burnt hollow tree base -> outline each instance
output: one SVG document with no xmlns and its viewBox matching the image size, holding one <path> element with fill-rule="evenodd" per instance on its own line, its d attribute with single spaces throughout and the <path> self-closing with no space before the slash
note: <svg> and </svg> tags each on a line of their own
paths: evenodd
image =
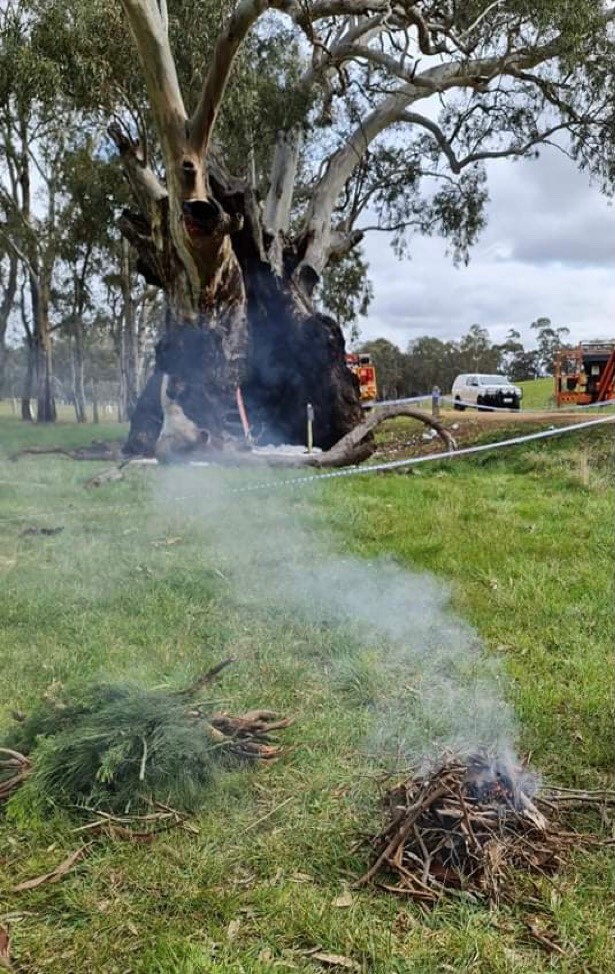
<svg viewBox="0 0 615 974">
<path fill-rule="evenodd" d="M 318 313 L 308 315 L 295 308 L 292 294 L 286 292 L 266 264 L 259 268 L 253 266 L 248 277 L 248 353 L 241 388 L 251 429 L 259 442 L 271 444 L 306 444 L 307 403 L 314 407 L 314 444 L 324 450 L 329 449 L 363 419 L 356 381 L 346 365 L 344 339 L 340 328 L 333 319 Z M 185 325 L 168 329 L 157 345 L 155 370 L 137 403 L 125 449 L 126 455 L 154 455 L 164 420 L 162 398 L 177 404 L 185 416 L 203 432 L 203 441 L 192 445 L 197 448 L 219 447 L 224 437 L 226 419 L 235 407 L 235 389 L 225 387 L 222 347 L 216 332 L 211 330 L 205 318 L 199 326 Z"/>
</svg>

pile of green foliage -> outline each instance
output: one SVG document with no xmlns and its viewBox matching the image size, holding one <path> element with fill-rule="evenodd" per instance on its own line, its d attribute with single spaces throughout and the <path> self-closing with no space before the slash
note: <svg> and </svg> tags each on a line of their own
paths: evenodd
<svg viewBox="0 0 615 974">
<path fill-rule="evenodd" d="M 124 814 L 137 813 L 151 806 L 152 799 L 185 811 L 193 811 L 200 805 L 219 767 L 236 759 L 225 745 L 212 739 L 207 718 L 207 705 L 191 706 L 182 692 L 147 690 L 132 684 L 93 685 L 73 694 L 67 702 L 41 701 L 29 716 L 14 726 L 6 741 L 6 745 L 32 758 L 33 770 L 24 788 L 30 799 L 68 806 L 81 805 Z"/>
</svg>

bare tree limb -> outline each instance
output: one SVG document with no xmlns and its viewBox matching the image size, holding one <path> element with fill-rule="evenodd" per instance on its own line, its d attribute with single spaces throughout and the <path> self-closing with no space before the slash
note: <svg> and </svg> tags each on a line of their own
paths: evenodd
<svg viewBox="0 0 615 974">
<path fill-rule="evenodd" d="M 329 450 L 322 454 L 310 455 L 309 465 L 321 467 L 336 467 L 358 462 L 365 457 L 366 444 L 375 429 L 385 421 L 401 416 L 413 418 L 434 429 L 449 451 L 456 449 L 456 442 L 446 428 L 427 413 L 404 404 L 375 406 L 364 421 L 352 430 Z M 373 452 L 373 446 L 370 445 L 368 455 Z"/>
<path fill-rule="evenodd" d="M 544 142 L 557 132 L 568 127 L 568 123 L 564 122 L 551 126 L 520 145 L 511 145 L 504 149 L 476 151 L 458 159 L 451 146 L 451 141 L 437 124 L 422 114 L 411 112 L 403 112 L 399 117 L 399 121 L 421 126 L 431 133 L 442 152 L 445 156 L 452 172 L 457 175 L 468 166 L 479 161 L 525 155 L 536 145 Z"/>
<path fill-rule="evenodd" d="M 278 467 L 313 467 L 321 469 L 344 467 L 361 463 L 373 454 L 375 447 L 373 432 L 380 425 L 388 420 L 403 416 L 418 420 L 436 431 L 447 450 L 455 450 L 457 446 L 455 439 L 444 426 L 427 413 L 404 404 L 374 406 L 366 419 L 338 441 L 332 448 L 322 453 L 301 454 L 290 457 L 273 454 L 268 455 L 248 454 L 242 453 L 240 461 L 241 465 L 250 465 Z"/>
<path fill-rule="evenodd" d="M 5 241 L 7 245 L 13 252 L 21 262 L 30 279 L 32 285 L 37 293 L 40 286 L 39 275 L 28 257 L 7 232 L 5 226 L 0 223 L 0 235 Z"/>
<path fill-rule="evenodd" d="M 388 96 L 368 115 L 363 119 L 342 147 L 330 157 L 326 171 L 315 188 L 308 209 L 304 234 L 306 245 L 304 258 L 296 273 L 301 279 L 303 267 L 307 265 L 319 276 L 325 265 L 331 228 L 331 218 L 335 204 L 344 185 L 377 136 L 397 121 L 409 105 L 432 94 L 458 87 L 474 87 L 478 84 L 485 85 L 494 76 L 504 74 L 508 71 L 532 68 L 558 54 L 558 45 L 555 41 L 532 50 L 515 51 L 507 57 L 467 59 L 461 62 L 451 62 L 429 68 L 416 77 L 411 84 L 406 84 Z"/>
</svg>

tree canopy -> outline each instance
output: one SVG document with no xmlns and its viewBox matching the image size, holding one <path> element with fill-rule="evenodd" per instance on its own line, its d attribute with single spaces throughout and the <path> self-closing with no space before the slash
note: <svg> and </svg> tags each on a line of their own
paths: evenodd
<svg viewBox="0 0 615 974">
<path fill-rule="evenodd" d="M 489 159 L 535 155 L 543 143 L 554 140 L 608 187 L 613 179 L 613 9 L 601 0 L 474 0 L 461 4 L 447 0 L 239 0 L 76 0 L 28 0 L 34 21 L 32 43 L 43 64 L 57 66 L 42 86 L 60 83 L 71 104 L 87 113 L 117 117 L 143 149 L 144 159 L 160 173 L 171 164 L 169 116 L 176 108 L 202 151 L 218 153 L 232 173 L 255 183 L 264 201 L 265 222 L 273 237 L 293 238 L 302 264 L 321 276 L 327 265 L 358 245 L 367 228 L 388 229 L 401 250 L 412 232 L 445 234 L 455 259 L 465 259 L 483 224 L 487 193 L 484 164 Z M 161 58 L 146 58 L 158 44 Z M 134 37 L 142 64 L 135 58 Z"/>
</svg>

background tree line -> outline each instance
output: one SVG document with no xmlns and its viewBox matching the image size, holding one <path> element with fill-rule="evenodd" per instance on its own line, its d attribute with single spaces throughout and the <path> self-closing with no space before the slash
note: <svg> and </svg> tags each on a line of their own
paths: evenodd
<svg viewBox="0 0 615 974">
<path fill-rule="evenodd" d="M 444 392 L 449 392 L 456 375 L 464 373 L 506 374 L 513 381 L 532 379 L 552 374 L 555 355 L 564 346 L 569 333 L 569 328 L 554 326 L 548 317 L 540 317 L 530 326 L 536 337 L 536 346 L 530 349 L 525 348 L 518 331 L 511 328 L 502 344 L 492 343 L 487 329 L 475 323 L 459 340 L 444 340 L 426 335 L 411 341 L 404 352 L 395 344 L 382 337 L 360 345 L 360 350 L 371 354 L 377 372 L 378 390 L 380 399 L 402 398 L 427 393 L 436 385 Z"/>
</svg>

